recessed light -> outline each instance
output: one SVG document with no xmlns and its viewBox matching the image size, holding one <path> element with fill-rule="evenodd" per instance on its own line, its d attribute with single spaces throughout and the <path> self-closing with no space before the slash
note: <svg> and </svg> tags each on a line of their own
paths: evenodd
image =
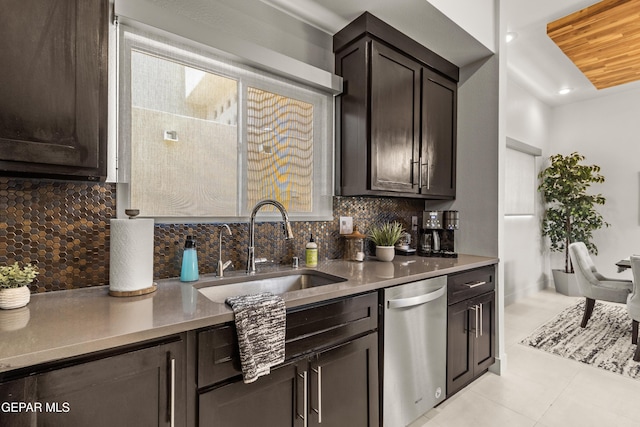
<svg viewBox="0 0 640 427">
<path fill-rule="evenodd" d="M 506 43 L 509 43 L 516 39 L 518 37 L 518 33 L 514 32 L 507 32 L 506 35 Z"/>
<path fill-rule="evenodd" d="M 573 91 L 573 88 L 563 88 L 558 91 L 558 94 L 563 95 L 569 94 L 569 93 Z"/>
</svg>

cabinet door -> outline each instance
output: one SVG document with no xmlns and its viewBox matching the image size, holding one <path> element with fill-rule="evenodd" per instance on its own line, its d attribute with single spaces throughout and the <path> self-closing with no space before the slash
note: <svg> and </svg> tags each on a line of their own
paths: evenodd
<svg viewBox="0 0 640 427">
<path fill-rule="evenodd" d="M 171 343 L 83 363 L 0 384 L 0 392 L 3 401 L 32 403 L 34 410 L 20 413 L 0 411 L 0 425 L 15 426 L 112 426 L 116 425 L 157 426 L 185 426 L 184 342 Z"/>
<path fill-rule="evenodd" d="M 310 366 L 310 397 L 309 408 L 310 426 L 341 427 L 345 426 L 354 427 L 371 427 L 379 425 L 377 365 L 377 334 L 374 333 L 320 353 L 312 359 Z"/>
<path fill-rule="evenodd" d="M 489 292 L 476 297 L 448 306 L 447 378 L 447 396 L 450 396 L 472 381 L 488 369 L 495 362 L 495 292 Z"/>
<path fill-rule="evenodd" d="M 421 176 L 420 182 L 422 194 L 449 198 L 455 196 L 456 168 L 457 87 L 455 83 L 427 69 L 423 69 L 422 86 L 422 128 L 420 170 Z"/>
<path fill-rule="evenodd" d="M 199 419 L 198 426 L 203 427 L 243 427 L 250 426 L 281 427 L 292 426 L 301 427 L 305 425 L 304 420 L 308 406 L 308 383 L 309 379 L 308 362 L 304 361 L 288 364 L 272 370 L 270 374 L 262 377 L 250 384 L 245 384 L 240 377 L 233 382 L 202 393 L 199 397 Z"/>
<path fill-rule="evenodd" d="M 474 299 L 474 303 L 478 310 L 478 318 L 479 322 L 478 329 L 479 333 L 477 339 L 474 334 L 474 376 L 478 376 L 489 368 L 495 361 L 495 292 L 490 292 Z"/>
<path fill-rule="evenodd" d="M 473 360 L 473 341 L 475 338 L 474 322 L 475 318 L 474 312 L 470 308 L 474 307 L 470 300 L 466 300 L 450 306 L 449 305 L 447 317 L 448 321 L 447 330 L 447 396 L 450 396 L 463 387 L 473 379 L 475 364 Z"/>
<path fill-rule="evenodd" d="M 106 176 L 107 72 L 107 55 L 109 0 L 60 0 L 52 2 L 44 0 L 5 1 L 6 12 L 0 28 L 0 50 L 2 54 L 3 70 L 0 87 L 0 172 L 6 175 L 12 174 L 41 176 L 45 175 L 95 179 Z"/>
<path fill-rule="evenodd" d="M 410 193 L 417 193 L 417 170 L 413 163 L 418 161 L 420 106 L 420 65 L 394 50 L 373 41 L 371 51 L 370 146 L 370 174 L 370 190 L 377 190 Z"/>
</svg>

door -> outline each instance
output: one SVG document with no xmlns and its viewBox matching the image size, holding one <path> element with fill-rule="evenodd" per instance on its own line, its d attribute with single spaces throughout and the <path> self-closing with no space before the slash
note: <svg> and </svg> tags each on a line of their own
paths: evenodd
<svg viewBox="0 0 640 427">
<path fill-rule="evenodd" d="M 465 300 L 448 307 L 447 322 L 447 396 L 450 396 L 473 380 L 475 364 L 473 359 L 474 329 L 475 312 L 470 309 L 473 307 L 471 300 Z"/>
<path fill-rule="evenodd" d="M 479 332 L 478 337 L 475 337 L 474 344 L 474 376 L 477 376 L 489 368 L 495 361 L 495 306 L 495 292 L 490 292 L 474 299 L 478 312 L 478 317 L 479 323 L 478 328 Z"/>
<path fill-rule="evenodd" d="M 410 193 L 417 193 L 417 170 L 414 163 L 418 160 L 420 108 L 420 66 L 409 58 L 379 43 L 371 42 L 371 83 L 370 106 L 371 115 L 370 154 L 370 184 L 371 190 L 375 190 Z"/>
<path fill-rule="evenodd" d="M 345 426 L 354 427 L 371 427 L 378 426 L 378 417 L 377 342 L 377 334 L 373 333 L 334 348 L 324 351 L 313 357 L 310 365 L 309 398 L 309 426 L 341 427 Z"/>
<path fill-rule="evenodd" d="M 308 407 L 308 386 L 309 376 L 307 359 L 296 363 L 291 363 L 272 370 L 270 374 L 262 377 L 250 384 L 245 384 L 240 377 L 236 381 L 220 386 L 199 395 L 199 419 L 198 426 L 203 427 L 244 427 L 248 426 L 281 427 L 292 426 L 303 427 Z"/>
<path fill-rule="evenodd" d="M 422 70 L 422 130 L 421 137 L 420 182 L 422 194 L 445 197 L 455 197 L 456 167 L 457 87 L 455 83 L 427 69 Z"/>
<path fill-rule="evenodd" d="M 106 175 L 107 75 L 107 55 L 109 0 L 64 0 L 51 2 L 40 0 L 11 1 L 11 14 L 6 16 L 0 27 L 0 49 L 3 63 L 2 84 L 0 90 L 0 171 L 20 172 L 26 174 L 64 175 L 97 178 Z"/>
<path fill-rule="evenodd" d="M 459 302 L 448 307 L 448 336 L 447 343 L 448 347 L 447 364 L 447 395 L 450 396 L 462 388 L 489 368 L 495 362 L 495 306 L 495 292 L 490 292 Z"/>
<path fill-rule="evenodd" d="M 33 411 L 15 413 L 0 411 L 0 425 L 17 427 L 28 426 L 128 426 L 184 426 L 186 407 L 184 373 L 185 366 L 184 341 L 173 342 L 50 371 L 2 384 L 0 390 L 3 400 L 39 404 Z"/>
</svg>

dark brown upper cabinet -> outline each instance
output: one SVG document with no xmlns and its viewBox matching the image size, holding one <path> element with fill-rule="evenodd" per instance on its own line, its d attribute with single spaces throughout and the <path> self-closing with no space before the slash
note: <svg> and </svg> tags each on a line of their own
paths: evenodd
<svg viewBox="0 0 640 427">
<path fill-rule="evenodd" d="M 369 195 L 382 196 L 415 197 L 429 199 L 455 199 L 457 102 L 457 83 L 460 71 L 457 67 L 368 13 L 364 13 L 333 37 L 337 74 L 343 77 L 344 87 L 338 101 L 337 115 L 338 141 L 337 194 L 345 196 Z"/>
<path fill-rule="evenodd" d="M 108 32 L 109 0 L 10 0 L 4 4 L 5 12 L 0 19 L 0 49 L 2 53 L 3 71 L 0 77 L 0 174 L 7 176 L 40 177 L 99 181 L 106 177 L 107 137 Z"/>
</svg>

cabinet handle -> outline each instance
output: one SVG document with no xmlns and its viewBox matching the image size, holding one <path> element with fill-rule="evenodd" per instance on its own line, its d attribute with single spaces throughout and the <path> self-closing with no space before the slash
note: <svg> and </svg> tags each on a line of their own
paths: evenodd
<svg viewBox="0 0 640 427">
<path fill-rule="evenodd" d="M 318 404 L 318 408 L 312 410 L 318 414 L 318 424 L 322 424 L 322 368 L 319 364 L 316 369 L 311 368 L 313 372 L 317 374 L 317 388 Z"/>
<path fill-rule="evenodd" d="M 422 170 L 426 165 L 427 169 L 427 189 L 430 188 L 429 166 L 429 162 L 423 163 L 421 158 L 420 157 L 418 161 L 412 161 L 412 169 L 417 163 L 418 167 L 418 185 L 419 189 L 423 189 L 423 177 Z M 413 172 L 412 170 L 412 177 L 415 173 L 414 170 Z"/>
<path fill-rule="evenodd" d="M 421 163 L 420 159 L 417 161 L 411 161 L 411 165 L 412 171 L 411 170 L 412 180 L 412 187 L 415 186 L 415 182 L 414 184 L 413 181 L 416 171 L 415 172 L 416 166 L 414 165 L 419 165 L 417 166 L 418 182 L 418 189 L 422 189 L 422 182 L 421 167 Z"/>
<path fill-rule="evenodd" d="M 167 421 L 169 421 L 170 427 L 174 427 L 175 423 L 175 394 L 176 372 L 176 359 L 171 357 L 171 352 L 167 352 L 168 370 L 168 392 Z"/>
<path fill-rule="evenodd" d="M 484 285 L 488 282 L 484 281 L 472 281 L 474 282 L 469 282 L 462 285 L 467 287 L 470 289 L 480 286 Z"/>
<path fill-rule="evenodd" d="M 307 415 L 308 411 L 308 381 L 307 372 L 306 370 L 302 373 L 298 373 L 298 376 L 303 379 L 303 412 L 301 415 L 298 410 L 297 416 L 303 420 L 303 426 L 306 427 L 308 426 L 308 419 Z"/>
<path fill-rule="evenodd" d="M 478 320 L 478 316 L 479 310 L 478 305 L 474 305 L 474 306 L 469 308 L 469 310 L 473 310 L 474 312 L 474 321 L 475 337 L 478 338 L 478 325 L 479 321 Z"/>
<path fill-rule="evenodd" d="M 484 335 L 483 334 L 483 305 L 482 302 L 479 306 L 480 310 L 479 309 L 480 327 L 480 336 Z"/>
<path fill-rule="evenodd" d="M 424 166 L 427 166 L 427 189 L 430 189 L 430 163 L 426 162 Z"/>
</svg>

